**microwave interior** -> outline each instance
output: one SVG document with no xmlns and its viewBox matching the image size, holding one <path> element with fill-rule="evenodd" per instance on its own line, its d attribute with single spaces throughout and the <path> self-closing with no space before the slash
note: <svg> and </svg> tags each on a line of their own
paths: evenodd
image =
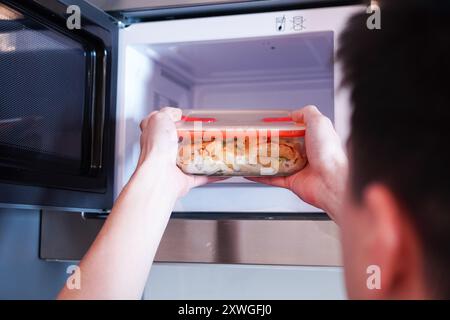
<svg viewBox="0 0 450 320">
<path fill-rule="evenodd" d="M 120 61 L 125 64 L 123 68 L 124 112 L 122 116 L 125 120 L 123 140 L 119 142 L 119 171 L 116 176 L 119 190 L 132 174 L 139 155 L 139 121 L 147 114 L 164 106 L 171 106 L 190 109 L 277 109 L 295 109 L 310 104 L 317 105 L 323 114 L 334 120 L 334 69 L 333 65 L 334 39 L 334 31 L 323 31 L 291 35 L 258 37 L 253 38 L 167 43 L 148 43 L 130 44 L 123 50 L 125 58 Z M 229 213 L 246 212 L 270 212 L 275 213 L 316 212 L 320 210 L 300 201 L 293 193 L 284 189 L 264 186 L 239 177 L 235 177 L 224 181 L 196 188 L 178 202 L 174 211 L 181 213 L 208 212 L 225 212 Z M 126 32 L 151 32 L 144 28 L 137 30 L 131 30 Z"/>
</svg>

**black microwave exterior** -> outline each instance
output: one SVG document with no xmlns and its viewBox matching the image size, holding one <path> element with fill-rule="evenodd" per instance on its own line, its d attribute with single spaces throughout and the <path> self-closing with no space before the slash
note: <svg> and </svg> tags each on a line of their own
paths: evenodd
<svg viewBox="0 0 450 320">
<path fill-rule="evenodd" d="M 46 168 L 45 172 L 37 165 L 33 167 L 32 163 L 25 166 L 18 159 L 15 164 L 14 154 L 3 154 L 5 161 L 0 162 L 0 206 L 22 208 L 61 208 L 65 210 L 97 212 L 105 212 L 112 208 L 114 180 L 114 153 L 117 79 L 118 31 L 117 22 L 107 14 L 83 1 L 73 0 L 66 4 L 62 1 L 47 1 L 43 0 L 29 1 L 14 1 L 4 0 L 1 4 L 19 13 L 36 24 L 32 31 L 39 32 L 39 24 L 44 29 L 49 29 L 80 43 L 92 56 L 88 64 L 86 87 L 83 92 L 92 99 L 91 104 L 86 109 L 85 117 L 88 121 L 82 131 L 82 151 L 86 158 L 78 175 L 59 171 L 57 162 L 53 170 Z M 78 5 L 81 13 L 81 28 L 69 30 L 66 25 L 68 14 L 67 9 L 68 5 Z M 26 73 L 26 69 L 16 66 L 18 70 Z M 9 32 L 3 28 L 2 33 Z M 65 86 L 63 82 L 57 85 Z M 72 76 L 67 74 L 68 80 Z M 58 88 L 67 90 L 72 88 Z"/>
</svg>

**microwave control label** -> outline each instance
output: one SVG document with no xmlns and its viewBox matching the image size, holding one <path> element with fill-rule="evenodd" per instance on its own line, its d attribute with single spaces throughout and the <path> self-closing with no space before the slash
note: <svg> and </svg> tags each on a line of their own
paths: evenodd
<svg viewBox="0 0 450 320">
<path fill-rule="evenodd" d="M 306 29 L 305 24 L 306 19 L 302 16 L 294 16 L 291 21 L 292 25 L 292 29 L 295 31 L 301 31 L 305 29 Z"/>
<path fill-rule="evenodd" d="M 276 29 L 278 32 L 282 32 L 285 31 L 286 23 L 286 18 L 283 14 L 283 16 L 276 17 Z"/>
<path fill-rule="evenodd" d="M 275 27 L 277 32 L 283 32 L 287 30 L 292 31 L 302 31 L 306 29 L 306 24 L 305 26 L 306 19 L 301 15 L 296 16 L 292 17 L 287 17 L 284 15 L 282 16 L 277 16 L 275 19 Z"/>
</svg>

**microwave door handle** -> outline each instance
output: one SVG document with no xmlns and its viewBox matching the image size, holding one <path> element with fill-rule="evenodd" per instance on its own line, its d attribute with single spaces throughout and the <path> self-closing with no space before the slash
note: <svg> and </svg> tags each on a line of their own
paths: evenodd
<svg viewBox="0 0 450 320">
<path fill-rule="evenodd" d="M 90 76 L 92 95 L 91 103 L 90 126 L 90 133 L 91 141 L 89 170 L 92 175 L 95 175 L 98 171 L 102 169 L 103 157 L 103 146 L 105 122 L 105 102 L 106 92 L 105 88 L 106 80 L 106 52 L 101 53 L 94 51 L 91 52 L 92 57 L 91 62 L 93 64 L 91 69 L 93 72 Z"/>
</svg>

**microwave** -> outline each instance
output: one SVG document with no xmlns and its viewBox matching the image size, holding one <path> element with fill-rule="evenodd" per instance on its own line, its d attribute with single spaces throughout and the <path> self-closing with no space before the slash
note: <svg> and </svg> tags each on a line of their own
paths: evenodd
<svg viewBox="0 0 450 320">
<path fill-rule="evenodd" d="M 175 0 L 165 1 L 135 0 L 131 1 L 77 0 L 3 0 L 0 4 L 0 206 L 36 208 L 57 212 L 74 211 L 96 216 L 107 215 L 115 199 L 134 171 L 139 155 L 139 123 L 147 114 L 164 106 L 172 106 L 187 109 L 294 109 L 313 103 L 333 121 L 340 136 L 345 140 L 349 131 L 349 106 L 348 93 L 340 88 L 341 70 L 333 61 L 340 33 L 351 15 L 365 9 L 361 0 L 246 0 Z M 193 233 L 185 230 L 204 230 L 203 235 L 212 232 L 209 238 L 219 239 L 216 222 L 206 222 L 200 226 L 191 220 L 248 220 L 242 228 L 247 233 L 258 233 L 257 222 L 273 220 L 328 220 L 324 212 L 303 202 L 288 190 L 262 185 L 237 177 L 197 188 L 177 202 L 172 216 L 179 220 L 168 225 L 172 237 Z M 67 8 L 76 5 L 81 18 L 80 28 L 68 28 L 67 21 L 74 13 Z M 224 227 L 226 237 L 236 237 L 236 227 Z M 313 242 L 314 225 L 303 228 Z M 170 241 L 164 246 L 169 251 L 179 246 Z M 335 231 L 326 227 L 325 238 Z M 280 227 L 275 235 L 291 227 Z M 164 262 L 172 260 L 162 252 Z"/>
<path fill-rule="evenodd" d="M 110 208 L 113 200 L 114 139 L 115 127 L 117 64 L 117 31 L 106 17 L 90 6 L 83 7 L 83 29 L 69 30 L 66 26 L 66 5 L 57 1 L 1 1 L 0 7 L 0 205 L 23 208 L 50 207 L 71 210 L 87 209 L 101 211 Z"/>
</svg>

